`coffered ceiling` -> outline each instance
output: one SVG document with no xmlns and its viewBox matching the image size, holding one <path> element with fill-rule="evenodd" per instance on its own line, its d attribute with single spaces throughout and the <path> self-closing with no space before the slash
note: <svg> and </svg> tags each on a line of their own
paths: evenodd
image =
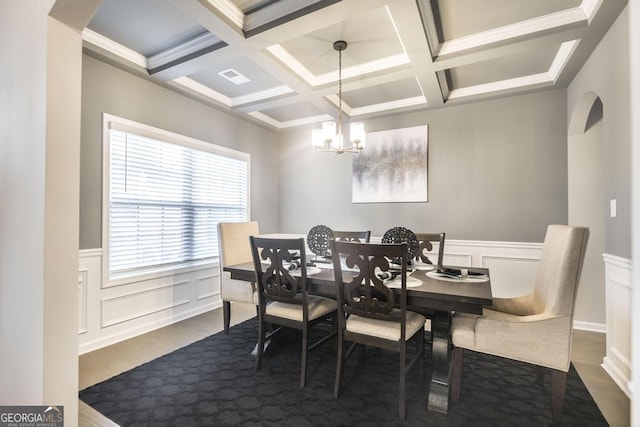
<svg viewBox="0 0 640 427">
<path fill-rule="evenodd" d="M 85 52 L 192 97 L 276 130 L 306 126 L 337 117 L 338 91 L 338 54 L 333 48 L 333 41 L 344 40 L 349 44 L 342 56 L 343 109 L 347 117 L 362 121 L 377 116 L 424 109 L 553 87 L 566 87 L 625 5 L 625 0 L 198 0 L 103 0 L 95 16 L 83 33 Z"/>
</svg>

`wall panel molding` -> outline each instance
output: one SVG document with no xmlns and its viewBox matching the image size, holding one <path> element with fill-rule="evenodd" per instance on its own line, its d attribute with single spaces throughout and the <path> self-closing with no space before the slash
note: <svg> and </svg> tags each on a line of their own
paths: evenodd
<svg viewBox="0 0 640 427">
<path fill-rule="evenodd" d="M 176 274 L 143 280 L 138 279 L 129 283 L 124 283 L 117 286 L 104 287 L 102 283 L 102 249 L 90 249 L 79 251 L 79 282 L 78 287 L 79 333 L 79 354 L 83 354 L 151 331 L 217 308 L 222 305 L 219 293 L 219 267 L 210 265 Z"/>
<path fill-rule="evenodd" d="M 87 332 L 88 324 L 87 314 L 88 294 L 87 288 L 88 286 L 88 270 L 80 270 L 78 276 L 78 333 L 83 334 Z"/>
<path fill-rule="evenodd" d="M 219 274 L 213 274 L 209 275 L 197 277 L 196 282 L 196 299 L 201 300 L 209 298 L 216 297 L 220 298 L 220 283 Z"/>
<path fill-rule="evenodd" d="M 188 292 L 189 280 L 179 281 L 145 290 L 132 292 L 120 295 L 115 297 L 105 298 L 101 299 L 101 326 L 104 328 L 143 317 L 166 310 L 173 309 L 190 302 Z"/>
<path fill-rule="evenodd" d="M 606 354 L 602 364 L 603 368 L 630 399 L 631 393 L 629 385 L 631 378 L 631 335 L 632 265 L 631 260 L 608 254 L 603 254 L 605 266 L 606 316 Z"/>
</svg>

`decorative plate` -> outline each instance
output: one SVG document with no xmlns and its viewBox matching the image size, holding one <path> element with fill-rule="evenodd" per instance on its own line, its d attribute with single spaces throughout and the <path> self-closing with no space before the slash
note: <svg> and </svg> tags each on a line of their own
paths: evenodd
<svg viewBox="0 0 640 427">
<path fill-rule="evenodd" d="M 307 236 L 307 244 L 312 252 L 318 256 L 325 257 L 330 257 L 329 241 L 334 238 L 333 231 L 328 227 L 324 225 L 317 225 L 311 228 Z"/>
<path fill-rule="evenodd" d="M 412 259 L 416 256 L 418 249 L 419 244 L 415 234 L 410 230 L 406 228 L 402 227 L 395 227 L 385 232 L 382 238 L 382 243 L 407 243 L 408 247 L 408 253 L 409 265 Z"/>
</svg>

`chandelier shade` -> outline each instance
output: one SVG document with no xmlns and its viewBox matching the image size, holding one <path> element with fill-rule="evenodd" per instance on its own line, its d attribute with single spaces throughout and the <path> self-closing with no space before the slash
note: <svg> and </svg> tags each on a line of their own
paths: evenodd
<svg viewBox="0 0 640 427">
<path fill-rule="evenodd" d="M 334 42 L 333 46 L 334 50 L 338 51 L 339 59 L 338 75 L 339 89 L 338 121 L 328 121 L 322 122 L 321 128 L 312 129 L 312 146 L 318 151 L 333 152 L 337 154 L 341 154 L 347 152 L 354 153 L 358 153 L 366 147 L 366 133 L 364 124 L 360 122 L 351 122 L 348 136 L 349 146 L 345 148 L 344 141 L 342 118 L 342 52 L 347 46 L 347 42 L 341 40 Z"/>
</svg>

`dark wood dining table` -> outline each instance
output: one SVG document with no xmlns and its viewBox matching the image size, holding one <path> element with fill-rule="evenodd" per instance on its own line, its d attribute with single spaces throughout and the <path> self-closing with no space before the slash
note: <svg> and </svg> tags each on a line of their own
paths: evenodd
<svg viewBox="0 0 640 427">
<path fill-rule="evenodd" d="M 448 280 L 431 277 L 425 270 L 416 270 L 409 276 L 421 280 L 420 286 L 407 287 L 407 303 L 414 311 L 423 311 L 432 314 L 431 324 L 432 346 L 432 373 L 430 383 L 428 402 L 428 410 L 444 414 L 448 413 L 450 379 L 451 375 L 451 320 L 453 312 L 460 312 L 476 314 L 482 314 L 482 308 L 492 304 L 492 295 L 490 281 Z M 307 276 L 307 288 L 310 293 L 330 298 L 336 299 L 336 288 L 334 280 L 334 272 L 330 265 L 318 264 L 320 272 Z M 252 262 L 224 267 L 223 270 L 230 273 L 232 279 L 255 282 L 255 274 Z M 488 269 L 465 267 L 470 271 L 482 272 L 489 278 Z"/>
</svg>

